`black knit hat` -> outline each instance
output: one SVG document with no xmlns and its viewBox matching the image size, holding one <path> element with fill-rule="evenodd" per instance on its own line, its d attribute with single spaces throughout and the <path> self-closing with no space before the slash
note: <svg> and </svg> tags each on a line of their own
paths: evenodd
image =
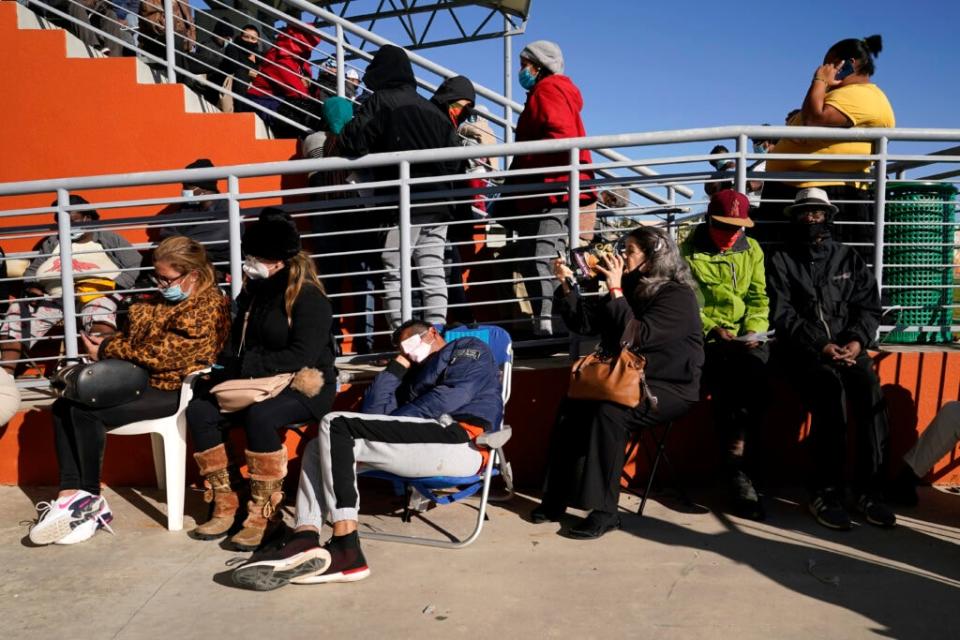
<svg viewBox="0 0 960 640">
<path fill-rule="evenodd" d="M 299 232 L 288 214 L 281 209 L 274 207 L 267 207 L 261 211 L 258 220 L 248 226 L 243 236 L 241 247 L 244 255 L 271 260 L 288 260 L 301 251 L 301 241 Z"/>
<path fill-rule="evenodd" d="M 198 188 L 215 193 L 219 193 L 216 180 L 201 181 L 189 180 L 183 182 L 183 188 L 186 189 Z M 215 166 L 209 159 L 201 158 L 187 165 L 185 169 L 211 168 Z"/>
</svg>

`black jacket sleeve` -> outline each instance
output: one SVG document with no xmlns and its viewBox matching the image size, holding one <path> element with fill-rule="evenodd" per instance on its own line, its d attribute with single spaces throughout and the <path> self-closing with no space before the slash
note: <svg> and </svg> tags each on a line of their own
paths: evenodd
<svg viewBox="0 0 960 640">
<path fill-rule="evenodd" d="M 767 275 L 767 291 L 770 302 L 771 323 L 775 329 L 778 339 L 813 356 L 819 356 L 823 349 L 830 341 L 826 327 L 820 323 L 810 321 L 802 317 L 796 308 L 792 299 L 788 267 L 784 252 L 773 255 Z"/>
<path fill-rule="evenodd" d="M 854 340 L 858 341 L 864 349 L 870 346 L 875 342 L 882 314 L 882 310 L 879 292 L 875 278 L 872 272 L 859 256 L 852 252 L 855 268 L 854 286 L 851 297 L 847 302 L 848 312 L 848 325 L 837 335 L 838 341 L 841 345 Z"/>
<path fill-rule="evenodd" d="M 557 287 L 554 297 L 554 303 L 569 330 L 580 335 L 590 336 L 599 334 L 601 329 L 599 321 L 599 300 L 592 297 L 583 297 L 574 290 L 564 296 L 562 287 Z"/>
<path fill-rule="evenodd" d="M 398 407 L 397 392 L 409 370 L 394 359 L 390 361 L 384 371 L 378 374 L 371 385 L 364 394 L 361 411 L 366 414 L 389 415 Z"/>
<path fill-rule="evenodd" d="M 359 109 L 352 120 L 346 124 L 338 137 L 338 143 L 340 151 L 345 157 L 359 157 L 374 152 L 378 149 L 378 142 L 383 132 L 383 127 L 381 98 L 374 92 L 369 98 Z"/>
<path fill-rule="evenodd" d="M 266 349 L 261 346 L 249 347 L 245 346 L 242 363 L 241 374 L 246 377 L 261 377 L 284 373 L 296 372 L 305 367 L 316 367 L 322 352 L 331 338 L 332 318 L 332 308 L 328 298 L 312 287 L 305 287 L 294 304 L 291 313 L 290 338 L 286 347 L 282 349 Z"/>
</svg>

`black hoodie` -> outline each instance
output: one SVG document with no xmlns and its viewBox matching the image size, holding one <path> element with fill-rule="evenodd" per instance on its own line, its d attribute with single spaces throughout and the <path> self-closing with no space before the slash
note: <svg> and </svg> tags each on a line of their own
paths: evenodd
<svg viewBox="0 0 960 640">
<path fill-rule="evenodd" d="M 468 100 L 471 104 L 475 104 L 476 100 L 476 93 L 472 82 L 466 76 L 456 76 L 447 79 L 438 87 L 431 100 L 445 115 L 448 113 L 448 107 L 450 103 L 459 100 Z"/>
<path fill-rule="evenodd" d="M 364 83 L 374 94 L 360 107 L 352 121 L 345 126 L 338 139 L 342 153 L 350 158 L 373 153 L 419 150 L 458 146 L 458 139 L 447 116 L 417 92 L 413 70 L 404 49 L 386 44 L 375 55 L 364 76 Z M 462 162 L 437 162 L 414 163 L 411 167 L 411 178 L 417 178 L 460 173 Z M 451 207 L 446 204 L 412 208 L 411 220 L 418 224 L 446 221 L 451 218 Z M 429 198 L 429 193 L 453 188 L 449 181 L 440 181 L 411 187 L 411 200 L 414 205 Z M 374 180 L 395 180 L 398 176 L 397 165 L 374 168 Z M 376 195 L 390 195 L 392 200 L 398 197 L 396 188 L 377 189 Z M 392 220 L 384 221 L 395 223 L 397 214 L 393 213 Z"/>
</svg>

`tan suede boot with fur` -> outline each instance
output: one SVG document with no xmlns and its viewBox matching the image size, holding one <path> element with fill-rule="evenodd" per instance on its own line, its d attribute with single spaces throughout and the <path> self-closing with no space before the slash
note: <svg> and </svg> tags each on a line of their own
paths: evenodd
<svg viewBox="0 0 960 640">
<path fill-rule="evenodd" d="M 233 489 L 229 467 L 229 460 L 225 446 L 222 444 L 205 451 L 194 453 L 200 472 L 204 477 L 205 492 L 204 497 L 205 502 L 213 504 L 212 514 L 209 520 L 195 528 L 191 533 L 194 538 L 202 540 L 211 540 L 224 536 L 234 524 L 239 504 L 238 494 Z"/>
<path fill-rule="evenodd" d="M 246 456 L 250 480 L 251 499 L 248 503 L 248 515 L 243 524 L 243 529 L 231 538 L 232 545 L 239 551 L 252 551 L 257 549 L 269 531 L 273 530 L 281 521 L 280 507 L 283 501 L 282 483 L 287 473 L 287 453 L 285 449 L 272 452 L 259 453 L 246 450 Z"/>
</svg>

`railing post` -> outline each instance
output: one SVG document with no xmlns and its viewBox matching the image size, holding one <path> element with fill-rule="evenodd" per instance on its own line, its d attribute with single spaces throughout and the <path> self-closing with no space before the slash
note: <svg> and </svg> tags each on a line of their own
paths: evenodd
<svg viewBox="0 0 960 640">
<path fill-rule="evenodd" d="M 401 320 L 405 321 L 412 319 L 412 282 L 411 259 L 412 250 L 411 241 L 410 188 L 409 182 L 410 176 L 410 162 L 405 160 L 400 163 L 399 180 L 400 178 L 399 209 L 399 253 L 401 297 Z"/>
<path fill-rule="evenodd" d="M 512 35 L 504 35 L 503 40 L 503 76 L 503 95 L 505 99 L 503 107 L 503 118 L 505 122 L 503 138 L 503 142 L 508 144 L 514 142 L 513 119 L 513 110 L 510 104 L 512 100 Z M 504 156 L 502 169 L 508 168 L 512 161 L 512 156 Z M 512 26 L 508 18 L 504 15 L 504 31 L 509 32 Z"/>
<path fill-rule="evenodd" d="M 70 205 L 69 192 L 65 189 L 57 189 L 57 216 L 59 245 L 61 269 L 62 302 L 65 352 L 66 358 L 74 358 L 78 356 L 77 315 L 73 271 L 71 224 L 70 212 L 66 209 Z"/>
<path fill-rule="evenodd" d="M 875 229 L 874 268 L 878 289 L 882 298 L 883 274 L 883 250 L 884 244 L 885 214 L 888 156 L 888 140 L 885 136 L 876 141 L 874 151 L 879 157 L 874 167 L 875 177 L 875 204 L 874 215 Z"/>
<path fill-rule="evenodd" d="M 736 190 L 741 193 L 746 194 L 746 184 L 747 160 L 745 156 L 747 152 L 748 138 L 744 133 L 737 136 L 737 142 L 736 146 L 737 150 L 736 169 Z"/>
<path fill-rule="evenodd" d="M 228 225 L 230 257 L 230 274 L 231 278 L 230 293 L 232 299 L 236 299 L 240 295 L 242 284 L 242 259 L 241 246 L 242 234 L 239 197 L 239 181 L 236 176 L 232 175 L 227 177 L 228 193 Z"/>
<path fill-rule="evenodd" d="M 669 236 L 676 242 L 677 238 L 676 215 L 672 210 L 667 213 L 667 227 Z M 674 186 L 667 186 L 666 191 L 667 193 L 668 205 L 671 209 L 674 207 L 676 200 L 676 192 Z"/>
<path fill-rule="evenodd" d="M 164 32 L 166 59 L 167 79 L 169 83 L 174 84 L 177 82 L 175 63 L 175 57 L 176 51 L 173 6 L 173 0 L 163 0 L 164 18 Z"/>
<path fill-rule="evenodd" d="M 568 223 L 569 237 L 569 248 L 572 249 L 580 246 L 580 231 L 579 227 L 580 199 L 580 150 L 576 147 L 570 148 L 570 163 L 571 167 L 569 181 L 569 219 Z"/>
<path fill-rule="evenodd" d="M 344 43 L 344 33 L 343 26 L 339 23 L 335 25 L 336 31 L 336 56 L 337 76 L 336 81 L 337 91 L 337 95 L 341 97 L 345 97 L 345 78 Z"/>
</svg>

